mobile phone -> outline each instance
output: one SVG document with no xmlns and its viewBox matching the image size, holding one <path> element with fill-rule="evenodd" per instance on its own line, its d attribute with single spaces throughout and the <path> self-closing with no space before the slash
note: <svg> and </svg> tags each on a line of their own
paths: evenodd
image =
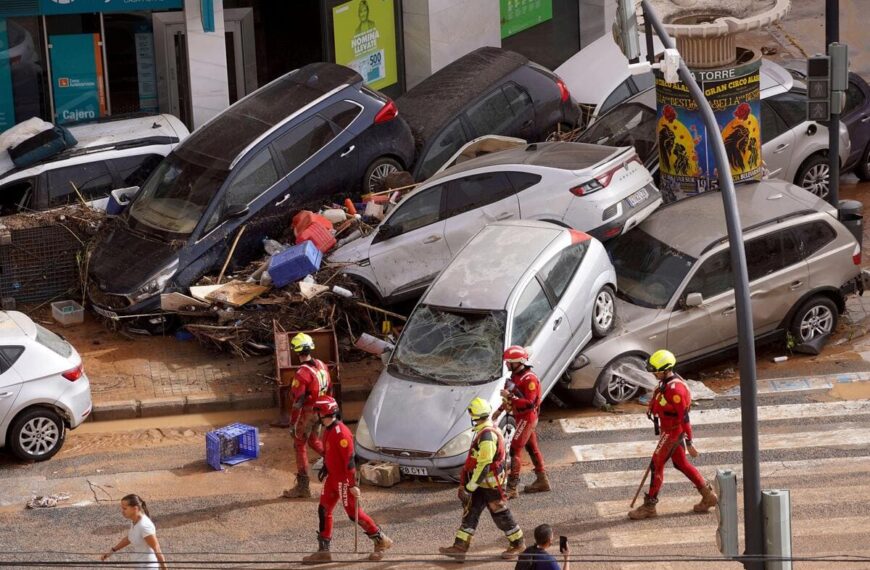
<svg viewBox="0 0 870 570">
<path fill-rule="evenodd" d="M 568 540 L 566 536 L 560 536 L 559 539 L 560 549 L 560 553 L 567 553 L 568 551 Z"/>
</svg>

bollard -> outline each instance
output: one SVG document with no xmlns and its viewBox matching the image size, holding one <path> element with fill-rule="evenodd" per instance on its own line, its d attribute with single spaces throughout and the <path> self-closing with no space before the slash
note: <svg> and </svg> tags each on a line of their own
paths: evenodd
<svg viewBox="0 0 870 570">
<path fill-rule="evenodd" d="M 780 558 L 790 558 L 792 554 L 790 496 L 790 490 L 769 490 L 762 492 L 762 511 L 764 519 L 765 547 L 764 554 L 769 557 Z M 792 560 L 773 560 L 765 562 L 765 570 L 792 570 Z"/>
<path fill-rule="evenodd" d="M 728 557 L 737 557 L 739 552 L 737 505 L 737 477 L 735 472 L 729 469 L 723 470 L 719 469 L 716 474 L 715 485 L 719 500 L 716 509 L 718 520 L 718 525 L 716 533 L 716 541 L 717 547 L 722 554 Z"/>
</svg>

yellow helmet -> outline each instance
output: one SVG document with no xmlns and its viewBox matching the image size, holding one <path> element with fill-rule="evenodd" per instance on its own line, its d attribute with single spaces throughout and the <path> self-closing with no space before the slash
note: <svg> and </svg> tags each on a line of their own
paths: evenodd
<svg viewBox="0 0 870 570">
<path fill-rule="evenodd" d="M 297 333 L 291 340 L 291 346 L 293 351 L 297 353 L 314 350 L 315 346 L 313 339 L 308 335 L 304 333 Z"/>
<path fill-rule="evenodd" d="M 647 370 L 650 372 L 662 372 L 673 369 L 676 364 L 676 359 L 672 352 L 665 349 L 661 349 L 653 353 L 649 358 L 647 362 Z"/>
<path fill-rule="evenodd" d="M 488 418 L 492 414 L 492 409 L 489 402 L 479 397 L 475 397 L 470 403 L 467 410 L 473 420 L 480 420 Z"/>
</svg>

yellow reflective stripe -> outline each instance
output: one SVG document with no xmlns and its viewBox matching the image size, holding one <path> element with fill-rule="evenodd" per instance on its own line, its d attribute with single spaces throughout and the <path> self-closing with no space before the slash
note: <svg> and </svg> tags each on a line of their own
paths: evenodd
<svg viewBox="0 0 870 570">
<path fill-rule="evenodd" d="M 513 542 L 517 541 L 523 537 L 523 533 L 521 529 L 517 527 L 516 531 L 506 535 L 508 539 L 512 542 Z"/>
<path fill-rule="evenodd" d="M 470 542 L 472 536 L 471 534 L 460 529 L 456 533 L 456 538 L 457 538 L 464 542 Z"/>
</svg>

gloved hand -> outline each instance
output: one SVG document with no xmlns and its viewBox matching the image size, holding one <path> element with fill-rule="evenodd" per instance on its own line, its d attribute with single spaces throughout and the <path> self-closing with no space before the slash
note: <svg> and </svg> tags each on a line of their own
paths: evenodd
<svg viewBox="0 0 870 570">
<path fill-rule="evenodd" d="M 687 450 L 691 457 L 695 458 L 699 456 L 699 452 L 696 449 L 692 444 L 691 442 L 687 442 Z"/>
<path fill-rule="evenodd" d="M 359 487 L 357 486 L 353 486 L 349 488 L 349 493 L 352 495 L 356 498 L 360 498 L 361 492 Z"/>
<path fill-rule="evenodd" d="M 323 482 L 327 476 L 328 475 L 328 471 L 326 466 L 325 464 L 319 469 L 318 474 L 318 480 L 319 482 Z"/>
<path fill-rule="evenodd" d="M 468 503 L 471 499 L 471 497 L 464 485 L 460 485 L 458 491 L 458 498 L 460 502 L 464 504 Z"/>
</svg>

